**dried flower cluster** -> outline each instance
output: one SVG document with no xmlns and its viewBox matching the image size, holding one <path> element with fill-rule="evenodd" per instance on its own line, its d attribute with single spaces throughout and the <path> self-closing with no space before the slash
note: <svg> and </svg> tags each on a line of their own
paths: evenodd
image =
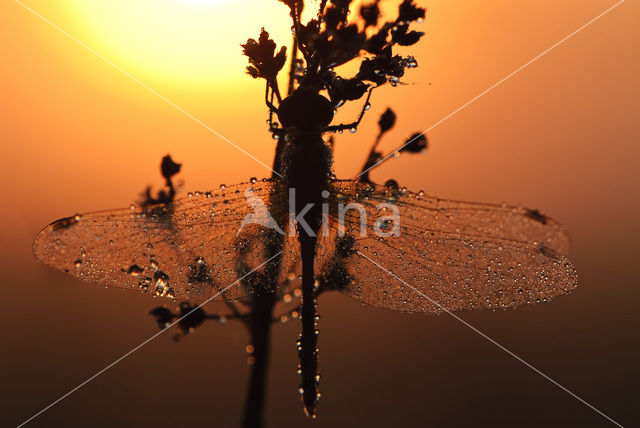
<svg viewBox="0 0 640 428">
<path fill-rule="evenodd" d="M 417 67 L 417 61 L 411 56 L 403 56 L 393 53 L 394 46 L 408 46 L 418 42 L 424 33 L 410 29 L 411 24 L 424 20 L 425 9 L 415 5 L 412 0 L 403 0 L 399 6 L 397 19 L 382 23 L 378 0 L 360 7 L 357 14 L 350 14 L 351 0 L 321 0 L 317 16 L 305 23 L 300 21 L 304 5 L 302 0 L 280 0 L 289 7 L 293 25 L 294 40 L 289 79 L 289 96 L 295 88 L 301 92 L 317 94 L 325 90 L 334 110 L 348 101 L 360 100 L 369 90 L 387 83 L 396 86 L 405 73 L 405 69 Z M 283 98 L 278 87 L 277 75 L 284 66 L 287 56 L 285 47 L 278 49 L 263 28 L 258 40 L 250 39 L 242 46 L 243 52 L 249 59 L 248 74 L 255 78 L 266 79 L 266 101 L 271 114 L 276 113 Z M 358 72 L 352 77 L 340 76 L 335 68 L 357 58 L 361 59 Z M 329 127 L 324 131 L 338 131 L 359 124 L 360 116 L 358 121 L 347 125 Z M 277 136 L 277 126 L 272 126 L 271 131 Z M 297 58 L 298 49 L 303 58 Z"/>
</svg>

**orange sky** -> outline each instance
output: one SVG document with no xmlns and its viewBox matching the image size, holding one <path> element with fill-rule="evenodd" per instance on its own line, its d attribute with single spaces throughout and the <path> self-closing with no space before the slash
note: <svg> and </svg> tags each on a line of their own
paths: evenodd
<svg viewBox="0 0 640 428">
<path fill-rule="evenodd" d="M 432 130 L 428 154 L 397 159 L 373 173 L 374 181 L 394 178 L 407 187 L 443 197 L 488 202 L 506 202 L 538 208 L 566 225 L 573 237 L 575 262 L 582 280 L 575 293 L 538 311 L 549 326 L 561 324 L 571 314 L 586 322 L 600 308 L 621 322 L 632 313 L 629 302 L 638 302 L 637 257 L 639 199 L 640 130 L 638 112 L 640 58 L 637 3 L 629 0 Z M 147 184 L 161 185 L 158 163 L 167 152 L 182 164 L 185 189 L 203 189 L 268 175 L 268 170 L 13 1 L 0 3 L 0 139 L 3 151 L 2 183 L 5 209 L 0 212 L 3 238 L 0 244 L 3 296 L 22 296 L 47 317 L 55 318 L 55 303 L 101 298 L 142 319 L 153 301 L 108 290 L 79 291 L 84 285 L 38 266 L 31 256 L 30 243 L 39 229 L 52 220 L 73 213 L 127 206 Z M 614 4 L 603 0 L 436 1 L 421 2 L 429 9 L 422 30 L 428 33 L 412 52 L 421 66 L 408 72 L 405 86 L 376 90 L 360 131 L 337 138 L 336 171 L 339 177 L 355 175 L 375 134 L 378 115 L 389 105 L 398 113 L 397 126 L 381 143 L 389 150 L 414 132 L 426 129 Z M 232 0 L 211 7 L 163 0 L 160 4 L 178 8 L 204 7 L 202 16 L 227 17 L 225 26 L 247 28 L 237 36 L 219 26 L 213 28 L 182 21 L 193 12 L 175 12 L 175 26 L 167 24 L 193 52 L 165 70 L 156 69 L 179 51 L 180 46 L 157 45 L 149 34 L 129 43 L 123 36 L 131 27 L 108 28 L 109 17 L 83 10 L 78 1 L 27 1 L 23 2 L 269 166 L 275 145 L 266 132 L 262 83 L 245 76 L 239 43 L 280 22 L 286 23 L 275 34 L 284 42 L 289 37 L 286 7 L 273 1 L 267 12 L 255 6 L 242 24 L 237 24 L 239 3 Z M 35 320 L 22 335 L 15 320 L 3 335 L 12 349 L 1 370 L 24 374 L 36 363 L 24 353 L 31 349 L 71 349 L 78 336 L 90 341 L 90 328 L 112 338 L 118 335 L 100 320 L 88 320 L 85 332 L 74 338 L 60 332 L 73 328 L 74 315 L 64 316 L 46 336 Z M 50 390 L 33 398 L 26 389 L 17 395 L 20 405 L 12 424 L 93 370 L 153 330 L 150 324 L 131 332 L 128 340 L 110 347 L 90 342 L 95 357 L 80 373 L 70 372 L 62 352 L 48 368 L 66 373 L 73 380 L 55 379 Z M 634 314 L 631 325 L 600 331 L 594 352 L 604 354 L 612 345 L 604 336 L 638 324 Z M 416 321 L 392 320 L 415 332 L 424 327 Z M 337 327 L 338 338 L 326 343 L 330 350 L 346 344 Z M 140 27 L 158 30 L 139 10 Z M 358 320 L 377 320 L 378 313 L 369 308 Z M 489 320 L 493 332 L 508 338 L 510 333 Z M 284 343 L 275 354 L 294 353 L 291 343 Z M 602 367 L 596 361 L 577 377 Z M 226 344 L 242 348 L 244 338 Z M 523 312 L 534 324 L 536 312 Z M 181 33 L 189 29 L 193 44 Z M 335 308 L 351 307 L 340 300 Z M 126 387 L 126 378 L 114 378 Z"/>
</svg>

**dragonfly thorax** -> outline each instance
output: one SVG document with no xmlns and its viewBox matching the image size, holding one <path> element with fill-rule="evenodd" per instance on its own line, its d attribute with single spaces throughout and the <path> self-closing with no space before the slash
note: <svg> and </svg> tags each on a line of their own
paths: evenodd
<svg viewBox="0 0 640 428">
<path fill-rule="evenodd" d="M 332 156 L 330 148 L 326 144 L 321 133 L 301 132 L 292 136 L 292 143 L 288 148 L 286 156 L 286 165 L 284 178 L 290 189 L 295 189 L 295 211 L 299 212 L 308 204 L 313 204 L 313 208 L 308 213 L 307 218 L 310 224 L 319 224 L 320 206 L 324 200 L 322 196 L 323 191 L 327 190 L 328 178 L 331 172 L 332 162 Z"/>
</svg>

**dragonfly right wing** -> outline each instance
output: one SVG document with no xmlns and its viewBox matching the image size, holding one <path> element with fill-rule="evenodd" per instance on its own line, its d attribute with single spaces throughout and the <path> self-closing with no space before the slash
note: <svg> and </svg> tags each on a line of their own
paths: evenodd
<svg viewBox="0 0 640 428">
<path fill-rule="evenodd" d="M 505 308 L 546 300 L 569 291 L 576 286 L 577 278 L 574 268 L 566 256 L 569 250 L 569 237 L 558 223 L 536 211 L 517 207 L 444 200 L 394 189 L 348 181 L 335 181 L 333 187 L 333 202 L 361 204 L 366 214 L 366 235 L 361 233 L 360 211 L 348 210 L 341 229 L 336 212 L 332 214 L 333 237 L 322 239 L 320 253 L 322 280 L 346 294 L 371 305 L 400 311 L 433 312 L 483 308 Z M 396 209 L 399 221 L 398 230 L 390 219 Z"/>
<path fill-rule="evenodd" d="M 422 192 L 414 193 L 401 188 L 362 183 L 354 180 L 335 180 L 332 191 L 338 202 L 349 203 L 354 202 L 365 206 L 370 220 L 386 214 L 384 209 L 378 209 L 379 204 L 392 204 L 400 210 L 402 224 L 427 232 L 431 230 L 480 238 L 490 237 L 494 239 L 540 244 L 562 255 L 568 255 L 570 247 L 570 239 L 568 233 L 559 223 L 536 210 L 502 204 L 478 203 L 443 199 L 426 195 Z"/>
</svg>

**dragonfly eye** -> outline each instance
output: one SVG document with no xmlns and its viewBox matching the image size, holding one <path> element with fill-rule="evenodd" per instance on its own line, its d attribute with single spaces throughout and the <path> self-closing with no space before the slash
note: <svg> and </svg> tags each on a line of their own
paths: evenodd
<svg viewBox="0 0 640 428">
<path fill-rule="evenodd" d="M 313 92 L 296 92 L 284 99 L 278 108 L 278 116 L 281 122 L 284 127 L 294 126 L 297 129 L 307 131 L 326 126 L 332 121 L 334 113 L 333 108 L 330 101 L 323 96 Z"/>
</svg>

